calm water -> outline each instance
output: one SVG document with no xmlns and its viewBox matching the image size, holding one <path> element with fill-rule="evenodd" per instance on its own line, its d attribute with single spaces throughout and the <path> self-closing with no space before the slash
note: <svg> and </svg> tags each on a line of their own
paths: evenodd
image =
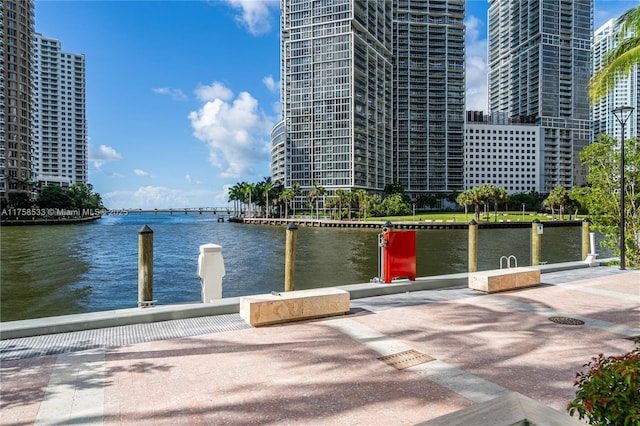
<svg viewBox="0 0 640 426">
<path fill-rule="evenodd" d="M 283 289 L 285 231 L 284 227 L 245 225 L 217 221 L 216 215 L 182 214 L 131 214 L 127 216 L 107 216 L 94 223 L 78 225 L 15 227 L 1 227 L 0 317 L 2 321 L 135 307 L 137 303 L 137 266 L 138 232 L 146 224 L 154 231 L 154 282 L 153 295 L 160 305 L 200 301 L 201 283 L 196 271 L 200 245 L 210 243 L 221 244 L 226 273 L 223 279 L 223 297 L 257 294 Z M 368 282 L 377 275 L 377 229 L 319 228 L 300 227 L 297 234 L 295 285 L 299 289 Z M 417 277 L 463 272 L 467 269 L 467 230 L 417 230 Z M 479 270 L 500 268 L 500 256 L 515 255 L 519 266 L 529 265 L 530 229 L 525 229 L 479 230 Z M 542 260 L 551 263 L 579 260 L 581 250 L 580 227 L 552 228 L 546 227 L 542 240 Z"/>
</svg>

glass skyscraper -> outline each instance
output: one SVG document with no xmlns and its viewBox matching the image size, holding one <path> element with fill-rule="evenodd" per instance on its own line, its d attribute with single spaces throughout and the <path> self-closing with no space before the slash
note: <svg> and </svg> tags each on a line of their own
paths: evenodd
<svg viewBox="0 0 640 426">
<path fill-rule="evenodd" d="M 628 138 L 635 136 L 640 125 L 640 98 L 639 94 L 640 90 L 638 84 L 640 80 L 640 67 L 637 63 L 631 68 L 630 73 L 626 78 L 621 78 L 614 88 L 595 105 L 593 109 L 594 139 L 599 134 L 603 133 L 612 136 L 615 140 L 619 140 L 621 135 L 621 126 L 612 113 L 613 109 L 620 106 L 632 106 L 634 109 L 629 119 L 626 123 L 625 134 Z M 619 30 L 614 19 L 611 19 L 594 32 L 593 58 L 594 62 L 593 67 L 594 74 L 602 68 L 604 55 L 619 45 Z"/>
<path fill-rule="evenodd" d="M 542 127 L 542 141 L 540 146 L 541 178 L 543 191 L 547 192 L 557 186 L 568 188 L 586 183 L 584 169 L 580 165 L 579 152 L 590 143 L 592 135 L 587 84 L 591 74 L 591 40 L 593 33 L 593 0 L 490 0 L 488 47 L 489 83 L 489 103 L 491 112 L 505 112 L 513 123 L 535 123 Z"/>
<path fill-rule="evenodd" d="M 412 195 L 428 192 L 463 190 L 464 60 L 464 1 L 442 0 L 421 1 L 347 0 L 282 0 L 281 33 L 281 64 L 283 123 L 278 123 L 278 137 L 273 139 L 272 176 L 289 187 L 298 182 L 304 194 L 316 185 L 324 186 L 329 196 L 339 189 L 351 191 L 358 189 L 380 194 L 387 184 L 398 182 Z"/>
<path fill-rule="evenodd" d="M 30 192 L 34 191 L 32 166 L 31 119 L 31 87 L 32 81 L 31 58 L 31 47 L 34 28 L 34 6 L 32 1 L 7 0 L 0 3 L 0 48 L 3 58 L 0 76 L 0 199 L 12 192 Z"/>
<path fill-rule="evenodd" d="M 464 26 L 465 6 L 464 1 L 423 1 L 399 0 L 394 3 L 393 49 L 394 77 L 393 127 L 394 135 L 394 181 L 401 183 L 407 192 L 417 195 L 423 193 L 447 193 L 463 190 L 464 113 L 465 107 L 465 33 Z"/>
</svg>

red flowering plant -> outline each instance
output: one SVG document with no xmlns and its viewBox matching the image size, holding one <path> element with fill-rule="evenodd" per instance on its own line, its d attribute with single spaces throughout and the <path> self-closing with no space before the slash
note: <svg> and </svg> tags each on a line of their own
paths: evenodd
<svg viewBox="0 0 640 426">
<path fill-rule="evenodd" d="M 640 425 L 640 346 L 623 356 L 610 356 L 606 357 L 602 354 L 592 358 L 590 362 L 582 366 L 587 368 L 587 372 L 577 372 L 574 386 L 578 387 L 575 400 L 568 404 L 567 410 L 572 417 L 576 412 L 580 419 L 586 418 L 590 424 L 595 425 L 636 426 Z"/>
</svg>

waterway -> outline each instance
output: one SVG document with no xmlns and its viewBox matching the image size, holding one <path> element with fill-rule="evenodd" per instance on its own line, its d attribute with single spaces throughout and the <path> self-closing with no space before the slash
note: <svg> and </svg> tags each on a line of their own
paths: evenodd
<svg viewBox="0 0 640 426">
<path fill-rule="evenodd" d="M 214 214 L 150 214 L 107 216 L 93 223 L 70 225 L 3 227 L 0 231 L 0 320 L 4 321 L 137 307 L 137 269 L 138 233 L 145 224 L 154 231 L 154 263 L 153 296 L 159 305 L 200 301 L 201 283 L 196 271 L 200 245 L 210 243 L 221 245 L 226 273 L 223 279 L 223 297 L 229 297 L 282 291 L 284 284 L 284 262 L 285 228 L 277 226 L 247 225 L 218 221 Z M 297 234 L 295 289 L 303 289 L 368 282 L 378 275 L 377 229 L 323 228 L 300 227 Z M 467 230 L 436 229 L 432 230 L 417 230 L 417 277 L 464 272 L 467 267 Z M 478 270 L 499 268 L 501 256 L 516 256 L 519 267 L 530 265 L 530 229 L 480 229 Z M 581 251 L 581 227 L 549 227 L 544 229 L 541 260 L 551 263 L 579 260 Z"/>
</svg>

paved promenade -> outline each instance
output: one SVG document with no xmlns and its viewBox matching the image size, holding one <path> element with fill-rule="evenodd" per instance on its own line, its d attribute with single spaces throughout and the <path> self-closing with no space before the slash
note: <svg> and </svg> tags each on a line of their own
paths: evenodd
<svg viewBox="0 0 640 426">
<path fill-rule="evenodd" d="M 574 396 L 575 373 L 596 354 L 619 355 L 634 349 L 633 337 L 640 336 L 640 272 L 609 267 L 597 267 L 542 274 L 542 286 L 487 295 L 462 287 L 395 294 L 352 300 L 350 315 L 252 329 L 235 314 L 5 340 L 0 342 L 0 425 L 134 424 L 139 425 L 209 424 L 214 425 L 511 425 L 527 417 L 537 424 L 581 424 L 566 416 L 566 405 Z M 584 324 L 574 325 L 552 322 L 549 317 L 565 317 Z"/>
</svg>

